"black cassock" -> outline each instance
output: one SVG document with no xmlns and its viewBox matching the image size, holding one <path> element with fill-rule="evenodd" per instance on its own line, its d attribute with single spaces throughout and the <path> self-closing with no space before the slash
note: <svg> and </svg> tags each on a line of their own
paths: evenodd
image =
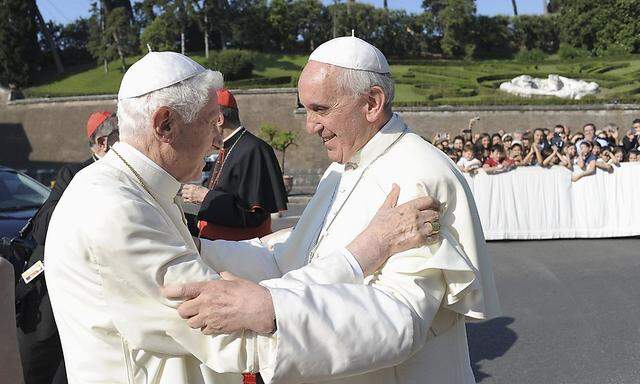
<svg viewBox="0 0 640 384">
<path fill-rule="evenodd" d="M 287 198 L 281 170 L 274 152 L 268 144 L 242 127 L 224 142 L 223 148 L 216 164 L 209 183 L 210 190 L 205 197 L 198 214 L 200 233 L 202 237 L 213 239 L 240 240 L 263 236 L 271 232 L 270 214 L 287 209 Z"/>
</svg>

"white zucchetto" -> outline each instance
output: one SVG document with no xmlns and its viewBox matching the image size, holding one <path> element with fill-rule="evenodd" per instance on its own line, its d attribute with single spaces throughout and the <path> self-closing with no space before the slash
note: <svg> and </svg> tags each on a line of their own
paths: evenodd
<svg viewBox="0 0 640 384">
<path fill-rule="evenodd" d="M 322 44 L 310 54 L 309 61 L 315 61 L 350 69 L 362 70 L 385 74 L 391 72 L 387 61 L 384 55 L 379 49 L 367 42 L 359 38 L 353 36 L 343 37 L 335 38 Z"/>
<path fill-rule="evenodd" d="M 118 95 L 118 100 L 136 97 L 167 87 L 190 78 L 206 70 L 204 67 L 186 56 L 179 53 L 167 51 L 168 52 L 150 52 L 130 67 L 125 74 L 121 83 Z"/>
</svg>

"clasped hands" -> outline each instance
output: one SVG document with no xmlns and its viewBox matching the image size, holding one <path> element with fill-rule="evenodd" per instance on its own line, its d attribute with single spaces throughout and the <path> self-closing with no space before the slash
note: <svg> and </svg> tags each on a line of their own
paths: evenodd
<svg viewBox="0 0 640 384">
<path fill-rule="evenodd" d="M 169 299 L 183 301 L 178 308 L 179 315 L 186 320 L 190 328 L 199 329 L 206 335 L 221 333 L 231 333 L 245 329 L 264 334 L 272 333 L 275 329 L 275 313 L 270 293 L 268 289 L 250 281 L 239 278 L 228 272 L 222 271 L 220 280 L 166 286 L 162 290 L 162 294 Z M 420 197 L 396 207 L 401 188 L 394 184 L 393 188 L 367 228 L 356 237 L 347 247 L 359 263 L 364 275 L 368 276 L 378 270 L 391 255 L 427 244 L 439 242 L 439 203 L 430 197 Z"/>
</svg>

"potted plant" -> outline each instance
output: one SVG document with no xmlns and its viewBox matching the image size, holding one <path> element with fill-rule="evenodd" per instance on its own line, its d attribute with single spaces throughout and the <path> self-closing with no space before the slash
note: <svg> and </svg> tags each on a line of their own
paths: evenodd
<svg viewBox="0 0 640 384">
<path fill-rule="evenodd" d="M 287 174 L 286 173 L 285 166 L 286 150 L 292 145 L 297 145 L 297 137 L 296 133 L 290 130 L 288 131 L 283 131 L 270 124 L 262 124 L 260 127 L 260 134 L 265 141 L 274 149 L 282 153 L 280 166 L 283 174 L 283 180 L 287 194 L 289 194 L 293 186 L 293 177 Z"/>
</svg>

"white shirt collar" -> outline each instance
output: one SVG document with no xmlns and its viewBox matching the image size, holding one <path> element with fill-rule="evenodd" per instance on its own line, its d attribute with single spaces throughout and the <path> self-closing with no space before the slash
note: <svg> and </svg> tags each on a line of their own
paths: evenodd
<svg viewBox="0 0 640 384">
<path fill-rule="evenodd" d="M 143 180 L 146 185 L 151 191 L 154 197 L 167 200 L 172 201 L 177 194 L 182 184 L 157 164 L 141 152 L 132 146 L 124 142 L 116 142 L 113 147 L 135 170 Z M 109 151 L 108 156 L 114 156 L 116 162 L 123 163 L 117 156 Z M 125 164 L 121 164 L 125 169 L 129 169 Z"/>
<path fill-rule="evenodd" d="M 397 114 L 394 113 L 389 121 L 356 153 L 352 157 L 345 165 L 345 170 L 354 169 L 361 167 L 365 167 L 373 161 L 389 147 L 407 128 L 404 123 Z"/>
<path fill-rule="evenodd" d="M 223 139 L 223 143 L 225 143 L 235 135 L 241 130 L 243 129 L 243 126 L 241 125 L 233 131 L 227 138 Z"/>
</svg>

